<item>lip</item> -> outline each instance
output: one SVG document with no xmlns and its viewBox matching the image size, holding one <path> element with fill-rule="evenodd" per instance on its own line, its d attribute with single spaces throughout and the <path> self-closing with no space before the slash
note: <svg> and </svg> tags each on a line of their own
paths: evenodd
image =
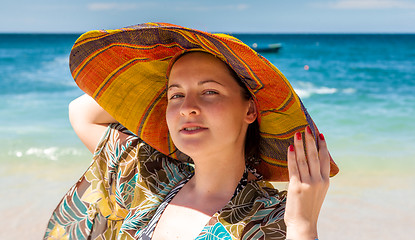
<svg viewBox="0 0 415 240">
<path fill-rule="evenodd" d="M 199 133 L 204 131 L 208 129 L 207 128 L 201 125 L 193 123 L 187 123 L 183 125 L 179 131 L 180 133 L 188 135 Z"/>
</svg>

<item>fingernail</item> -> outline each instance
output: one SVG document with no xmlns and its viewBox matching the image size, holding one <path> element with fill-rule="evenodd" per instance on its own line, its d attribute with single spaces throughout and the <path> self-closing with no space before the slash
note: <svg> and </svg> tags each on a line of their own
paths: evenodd
<svg viewBox="0 0 415 240">
<path fill-rule="evenodd" d="M 323 134 L 321 132 L 319 135 L 320 140 L 324 141 L 325 139 Z"/>
<path fill-rule="evenodd" d="M 296 135 L 297 140 L 301 140 L 302 138 L 302 136 L 300 132 L 297 132 Z"/>
<path fill-rule="evenodd" d="M 289 146 L 289 151 L 293 152 L 294 150 L 294 146 L 292 145 Z"/>
<path fill-rule="evenodd" d="M 307 125 L 306 129 L 309 134 L 312 134 L 311 128 L 308 126 Z"/>
</svg>

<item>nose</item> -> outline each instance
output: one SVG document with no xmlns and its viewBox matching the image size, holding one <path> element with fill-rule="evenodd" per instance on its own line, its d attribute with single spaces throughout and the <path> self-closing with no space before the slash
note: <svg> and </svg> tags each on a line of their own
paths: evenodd
<svg viewBox="0 0 415 240">
<path fill-rule="evenodd" d="M 185 96 L 181 106 L 180 109 L 180 113 L 182 116 L 199 115 L 200 113 L 200 108 L 199 108 L 197 99 L 193 96 L 188 95 L 186 96 Z"/>
</svg>

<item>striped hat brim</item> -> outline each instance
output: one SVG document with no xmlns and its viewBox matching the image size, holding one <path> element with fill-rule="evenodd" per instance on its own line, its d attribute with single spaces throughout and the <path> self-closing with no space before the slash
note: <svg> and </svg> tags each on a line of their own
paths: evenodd
<svg viewBox="0 0 415 240">
<path fill-rule="evenodd" d="M 115 30 L 98 30 L 85 33 L 75 42 L 70 55 L 70 69 L 74 79 L 79 87 L 86 93 L 91 96 L 109 113 L 119 122 L 147 143 L 159 151 L 176 159 L 182 159 L 183 155 L 179 152 L 175 152 L 175 147 L 170 138 L 165 117 L 167 102 L 166 91 L 167 81 L 166 74 L 171 60 L 177 56 L 187 51 L 205 51 L 218 57 L 228 64 L 235 72 L 251 93 L 257 106 L 260 131 L 260 141 L 259 145 L 261 161 L 256 167 L 259 173 L 263 175 L 265 180 L 274 181 L 288 181 L 287 158 L 288 145 L 293 144 L 294 133 L 298 131 L 304 132 L 306 126 L 310 126 L 316 139 L 319 133 L 317 128 L 301 101 L 283 74 L 272 64 L 241 41 L 231 36 L 224 34 L 214 34 L 166 23 L 147 23 Z M 340 170 L 331 158 L 330 169 L 330 175 L 334 176 Z"/>
</svg>

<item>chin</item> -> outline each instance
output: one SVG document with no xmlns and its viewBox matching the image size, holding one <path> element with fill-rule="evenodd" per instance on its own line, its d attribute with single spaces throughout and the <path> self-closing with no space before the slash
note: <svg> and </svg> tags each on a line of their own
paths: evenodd
<svg viewBox="0 0 415 240">
<path fill-rule="evenodd" d="M 192 142 L 194 143 L 181 143 L 175 144 L 178 150 L 190 157 L 193 158 L 198 155 L 202 154 L 202 152 L 201 150 L 206 148 L 207 147 L 202 144 Z"/>
</svg>

